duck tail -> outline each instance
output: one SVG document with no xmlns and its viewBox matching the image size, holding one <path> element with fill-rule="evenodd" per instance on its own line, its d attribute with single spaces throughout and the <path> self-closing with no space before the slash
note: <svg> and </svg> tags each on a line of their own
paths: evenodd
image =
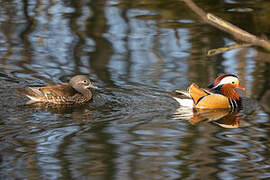
<svg viewBox="0 0 270 180">
<path fill-rule="evenodd" d="M 166 94 L 173 98 L 182 106 L 189 107 L 193 107 L 193 101 L 190 95 L 187 91 L 177 90 L 177 89 L 172 92 Z"/>
<path fill-rule="evenodd" d="M 196 105 L 201 98 L 207 95 L 209 95 L 209 93 L 205 91 L 204 90 L 199 88 L 199 86 L 194 83 L 188 88 L 189 93 L 191 96 L 195 105 Z"/>
<path fill-rule="evenodd" d="M 16 89 L 17 92 L 28 97 L 32 101 L 36 102 L 41 101 L 41 100 L 44 95 L 36 88 L 29 87 L 26 89 L 19 89 L 21 88 Z"/>
</svg>

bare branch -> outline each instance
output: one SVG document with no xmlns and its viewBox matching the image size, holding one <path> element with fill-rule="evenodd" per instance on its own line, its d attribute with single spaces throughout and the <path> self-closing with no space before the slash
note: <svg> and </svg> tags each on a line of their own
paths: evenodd
<svg viewBox="0 0 270 180">
<path fill-rule="evenodd" d="M 245 43 L 261 47 L 268 51 L 270 51 L 270 42 L 266 40 L 259 38 L 254 35 L 249 33 L 230 23 L 210 13 L 206 13 L 200 8 L 191 0 L 183 0 L 181 1 L 185 2 L 188 7 L 194 12 L 198 15 L 199 15 L 202 20 L 207 23 L 215 27 L 232 35 L 238 40 L 239 40 Z"/>
</svg>

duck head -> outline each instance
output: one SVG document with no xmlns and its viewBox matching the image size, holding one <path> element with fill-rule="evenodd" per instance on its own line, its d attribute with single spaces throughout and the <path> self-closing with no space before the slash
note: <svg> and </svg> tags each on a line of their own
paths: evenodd
<svg viewBox="0 0 270 180">
<path fill-rule="evenodd" d="M 93 85 L 89 78 L 85 75 L 78 75 L 74 76 L 69 82 L 69 85 L 73 87 L 73 88 L 77 90 L 80 89 L 96 88 L 97 88 L 97 87 Z"/>
<path fill-rule="evenodd" d="M 224 74 L 219 76 L 215 79 L 214 83 L 211 84 L 207 87 L 211 89 L 217 89 L 215 88 L 222 87 L 223 85 L 227 85 L 226 86 L 242 90 L 244 90 L 246 89 L 241 86 L 240 87 L 239 79 L 236 75 L 230 74 Z"/>
<path fill-rule="evenodd" d="M 241 86 L 240 86 L 238 77 L 236 75 L 230 74 L 225 74 L 216 78 L 216 79 L 213 84 L 212 84 L 207 87 L 220 93 L 226 96 L 227 97 L 237 101 L 240 101 L 240 96 L 239 94 L 235 89 L 245 90 L 246 89 Z"/>
</svg>

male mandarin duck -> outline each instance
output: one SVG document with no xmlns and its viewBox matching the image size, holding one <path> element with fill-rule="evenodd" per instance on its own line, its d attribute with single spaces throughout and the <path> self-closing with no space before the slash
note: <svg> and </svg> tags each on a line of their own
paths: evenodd
<svg viewBox="0 0 270 180">
<path fill-rule="evenodd" d="M 214 83 L 213 83 L 207 87 L 209 88 L 207 89 L 198 88 L 200 87 L 194 83 L 188 88 L 188 92 L 184 92 L 179 90 L 175 90 L 173 95 L 171 94 L 170 94 L 173 98 L 177 100 L 181 106 L 187 106 L 196 108 L 201 109 L 219 109 L 223 108 L 226 109 L 230 108 L 231 109 L 235 109 L 241 107 L 241 98 L 239 94 L 235 89 L 238 88 L 236 89 L 244 90 L 244 88 L 239 85 L 239 81 L 238 77 L 232 74 L 225 74 L 220 76 L 215 79 Z"/>
<path fill-rule="evenodd" d="M 89 78 L 85 75 L 76 75 L 68 82 L 70 83 L 60 83 L 52 85 L 48 85 L 37 87 L 29 87 L 25 89 L 17 89 L 18 92 L 30 98 L 30 101 L 28 101 L 28 104 L 38 102 L 50 103 L 55 104 L 82 104 L 87 102 L 91 100 L 92 96 L 92 94 L 89 88 L 97 88 L 91 82 Z"/>
</svg>

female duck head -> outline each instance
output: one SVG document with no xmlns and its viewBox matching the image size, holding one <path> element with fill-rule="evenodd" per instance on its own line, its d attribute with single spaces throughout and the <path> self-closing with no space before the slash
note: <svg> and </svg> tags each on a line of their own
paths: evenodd
<svg viewBox="0 0 270 180">
<path fill-rule="evenodd" d="M 93 85 L 89 78 L 85 75 L 76 75 L 78 76 L 74 76 L 69 82 L 69 85 L 73 87 L 75 89 L 79 91 L 80 91 L 80 89 L 96 88 L 97 88 L 97 87 Z"/>
</svg>

